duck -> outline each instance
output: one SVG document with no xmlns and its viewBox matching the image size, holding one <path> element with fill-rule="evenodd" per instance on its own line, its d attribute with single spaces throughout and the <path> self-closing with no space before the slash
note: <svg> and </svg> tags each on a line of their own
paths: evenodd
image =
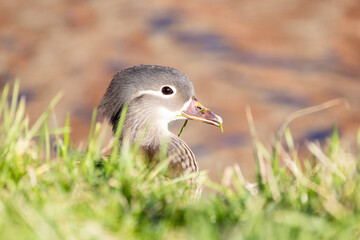
<svg viewBox="0 0 360 240">
<path fill-rule="evenodd" d="M 171 67 L 154 65 L 137 65 L 131 67 L 125 68 L 114 75 L 98 107 L 99 110 L 112 126 L 113 134 L 117 130 L 122 112 L 126 110 L 126 114 L 120 137 L 121 141 L 130 141 L 130 143 L 139 143 L 141 151 L 145 154 L 150 161 L 158 161 L 161 148 L 164 141 L 167 141 L 167 147 L 166 156 L 170 159 L 168 166 L 172 179 L 190 173 L 199 173 L 199 168 L 194 153 L 186 143 L 180 137 L 169 130 L 169 124 L 176 120 L 194 120 L 198 121 L 222 128 L 223 121 L 221 117 L 202 105 L 197 99 L 192 82 L 185 74 Z"/>
</svg>

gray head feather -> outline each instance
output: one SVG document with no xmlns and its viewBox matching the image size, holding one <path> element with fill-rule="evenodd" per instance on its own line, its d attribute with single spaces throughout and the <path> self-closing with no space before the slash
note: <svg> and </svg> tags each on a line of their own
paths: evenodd
<svg viewBox="0 0 360 240">
<path fill-rule="evenodd" d="M 177 93 L 183 102 L 186 102 L 190 97 L 195 96 L 193 86 L 189 78 L 183 73 L 175 69 L 170 67 L 151 65 L 137 65 L 123 70 L 115 74 L 99 106 L 100 112 L 112 123 L 114 132 L 115 131 L 123 108 L 126 103 L 130 104 L 131 101 L 137 97 L 140 91 L 152 90 L 156 91 L 160 90 L 163 85 L 171 85 L 181 90 Z"/>
</svg>

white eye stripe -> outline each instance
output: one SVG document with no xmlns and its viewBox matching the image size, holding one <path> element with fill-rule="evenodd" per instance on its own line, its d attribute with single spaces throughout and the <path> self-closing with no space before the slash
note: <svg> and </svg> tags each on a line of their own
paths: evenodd
<svg viewBox="0 0 360 240">
<path fill-rule="evenodd" d="M 169 85 L 165 85 L 165 86 L 162 86 L 159 90 L 160 91 L 150 90 L 140 91 L 137 96 L 140 96 L 144 94 L 149 94 L 154 96 L 158 96 L 164 98 L 169 98 L 176 94 L 176 88 L 172 87 L 174 86 Z M 164 95 L 161 90 L 162 90 L 163 87 L 164 87 L 166 86 L 171 88 L 173 91 L 173 93 L 169 95 Z"/>
</svg>

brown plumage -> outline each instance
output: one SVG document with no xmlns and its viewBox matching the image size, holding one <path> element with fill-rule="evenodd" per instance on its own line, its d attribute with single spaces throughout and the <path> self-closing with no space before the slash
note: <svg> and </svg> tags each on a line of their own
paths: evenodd
<svg viewBox="0 0 360 240">
<path fill-rule="evenodd" d="M 188 77 L 184 74 L 175 69 L 169 67 L 150 65 L 138 65 L 123 70 L 117 73 L 113 78 L 99 106 L 99 110 L 108 118 L 113 127 L 115 133 L 124 105 L 127 104 L 128 108 L 121 136 L 122 141 L 126 139 L 132 142 L 140 141 L 140 146 L 150 159 L 157 158 L 161 145 L 164 140 L 168 141 L 168 147 L 167 156 L 171 158 L 169 166 L 173 177 L 177 177 L 187 173 L 198 172 L 198 167 L 194 154 L 186 143 L 176 135 L 167 130 L 169 122 L 180 119 L 190 119 L 197 120 L 217 126 L 222 125 L 222 119 L 200 104 L 197 100 L 192 83 Z"/>
</svg>

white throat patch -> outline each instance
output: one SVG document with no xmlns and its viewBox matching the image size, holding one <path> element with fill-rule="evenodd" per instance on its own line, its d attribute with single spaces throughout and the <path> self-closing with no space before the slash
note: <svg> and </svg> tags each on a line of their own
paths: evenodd
<svg viewBox="0 0 360 240">
<path fill-rule="evenodd" d="M 186 118 L 182 116 L 182 111 L 186 109 L 190 104 L 192 100 L 191 98 L 186 102 L 185 102 L 182 108 L 176 111 L 170 111 L 169 109 L 162 107 L 158 109 L 158 112 L 161 117 L 162 121 L 160 123 L 162 129 L 168 132 L 169 132 L 168 127 L 169 123 L 175 120 L 186 119 Z"/>
</svg>

